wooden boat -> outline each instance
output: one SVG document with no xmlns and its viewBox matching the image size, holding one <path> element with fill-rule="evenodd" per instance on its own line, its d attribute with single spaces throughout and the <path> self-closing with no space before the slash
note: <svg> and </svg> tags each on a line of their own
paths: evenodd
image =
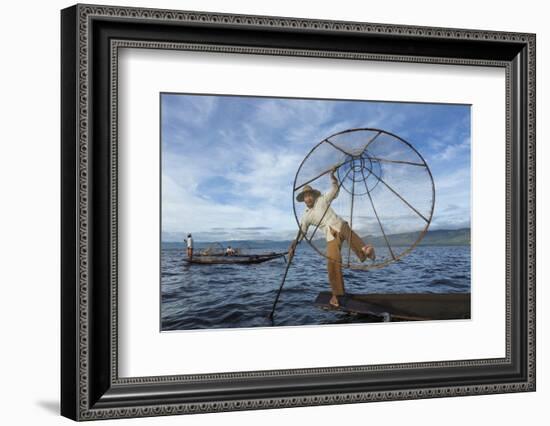
<svg viewBox="0 0 550 426">
<path fill-rule="evenodd" d="M 218 255 L 205 255 L 203 254 L 195 255 L 190 259 L 185 257 L 184 261 L 189 264 L 202 264 L 206 265 L 219 264 L 256 264 L 261 263 L 282 257 L 286 255 L 286 252 L 276 253 L 275 251 L 270 253 L 254 254 Z"/>
<path fill-rule="evenodd" d="M 335 309 L 354 314 L 360 314 L 369 316 L 378 321 L 440 320 L 461 319 L 470 319 L 470 293 L 399 293 L 347 294 L 339 298 L 340 308 L 335 308 L 328 303 L 331 297 L 331 292 L 321 292 L 315 301 L 315 305 L 324 309 Z"/>
</svg>

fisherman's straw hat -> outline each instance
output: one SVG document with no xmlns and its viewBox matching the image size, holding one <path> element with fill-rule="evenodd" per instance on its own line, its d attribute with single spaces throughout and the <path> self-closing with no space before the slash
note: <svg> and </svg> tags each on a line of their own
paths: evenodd
<svg viewBox="0 0 550 426">
<path fill-rule="evenodd" d="M 296 200 L 299 202 L 303 202 L 304 200 L 304 195 L 308 192 L 310 192 L 314 194 L 316 198 L 317 197 L 320 196 L 321 192 L 316 189 L 313 188 L 309 185 L 305 185 L 302 189 L 300 193 L 296 196 Z"/>
</svg>

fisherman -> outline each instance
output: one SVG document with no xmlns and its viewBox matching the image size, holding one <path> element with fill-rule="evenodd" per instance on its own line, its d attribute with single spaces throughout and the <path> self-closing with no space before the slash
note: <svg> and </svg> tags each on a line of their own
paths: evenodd
<svg viewBox="0 0 550 426">
<path fill-rule="evenodd" d="M 187 236 L 186 245 L 187 243 L 187 255 L 189 259 L 191 259 L 193 254 L 193 239 L 191 234 L 189 233 Z"/>
<path fill-rule="evenodd" d="M 308 185 L 304 186 L 295 199 L 299 202 L 303 202 L 307 205 L 300 221 L 300 236 L 292 242 L 289 248 L 289 257 L 292 258 L 297 244 L 304 238 L 310 225 L 317 226 L 325 235 L 327 243 L 326 253 L 328 277 L 332 291 L 332 296 L 329 302 L 332 307 L 339 307 L 338 297 L 344 295 L 345 291 L 341 263 L 341 249 L 343 241 L 347 240 L 354 252 L 362 263 L 368 258 L 375 261 L 375 252 L 373 246 L 364 242 L 349 226 L 350 225 L 336 214 L 330 205 L 333 200 L 338 196 L 339 190 L 338 180 L 335 175 L 336 168 L 333 168 L 330 175 L 332 185 L 330 190 L 324 194 Z"/>
<path fill-rule="evenodd" d="M 224 253 L 228 256 L 232 256 L 235 255 L 235 250 L 229 245 L 226 250 L 226 253 Z"/>
</svg>

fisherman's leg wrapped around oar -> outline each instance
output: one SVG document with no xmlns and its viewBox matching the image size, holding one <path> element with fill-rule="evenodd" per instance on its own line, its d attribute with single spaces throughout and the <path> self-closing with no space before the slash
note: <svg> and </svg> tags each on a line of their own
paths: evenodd
<svg viewBox="0 0 550 426">
<path fill-rule="evenodd" d="M 348 222 L 344 221 L 341 227 L 340 234 L 342 239 L 347 240 L 351 247 L 354 252 L 361 262 L 365 261 L 367 257 L 374 259 L 374 249 L 370 244 L 366 244 L 357 233 L 350 228 Z"/>
</svg>

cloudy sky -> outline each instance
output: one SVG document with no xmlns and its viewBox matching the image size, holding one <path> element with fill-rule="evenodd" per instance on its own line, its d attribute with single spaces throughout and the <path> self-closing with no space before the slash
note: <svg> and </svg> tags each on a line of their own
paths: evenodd
<svg viewBox="0 0 550 426">
<path fill-rule="evenodd" d="M 422 155 L 431 169 L 436 187 L 436 204 L 430 229 L 455 229 L 470 226 L 470 106 L 459 105 L 321 100 L 175 94 L 161 94 L 162 194 L 162 241 L 182 241 L 183 235 L 192 232 L 196 241 L 210 241 L 240 239 L 292 239 L 298 229 L 293 213 L 292 192 L 294 178 L 302 160 L 315 144 L 332 134 L 349 128 L 374 127 L 394 133 L 410 142 Z"/>
</svg>

